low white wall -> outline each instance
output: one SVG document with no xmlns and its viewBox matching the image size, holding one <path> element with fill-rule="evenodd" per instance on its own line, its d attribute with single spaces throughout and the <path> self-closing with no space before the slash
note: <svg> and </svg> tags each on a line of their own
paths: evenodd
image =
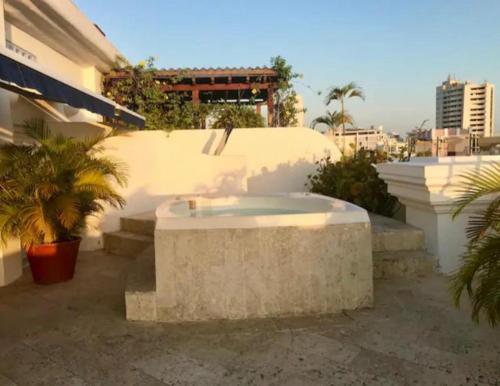
<svg viewBox="0 0 500 386">
<path fill-rule="evenodd" d="M 470 171 L 478 172 L 493 162 L 500 162 L 500 156 L 461 156 L 459 157 L 425 158 L 417 158 L 407 163 L 393 163 L 377 164 L 377 170 L 381 178 L 388 184 L 388 191 L 397 197 L 406 207 L 406 222 L 420 228 L 424 231 L 427 250 L 437 257 L 441 272 L 448 274 L 456 270 L 460 265 L 467 241 L 465 229 L 470 216 L 485 208 L 489 200 L 484 198 L 475 202 L 466 208 L 454 221 L 451 216 L 455 201 L 460 195 L 458 188 L 463 173 Z"/>
<path fill-rule="evenodd" d="M 169 195 L 197 193 L 218 193 L 225 194 L 242 192 L 257 193 L 306 191 L 307 175 L 316 169 L 315 161 L 329 155 L 334 159 L 340 158 L 340 152 L 334 144 L 319 133 L 307 128 L 262 128 L 260 129 L 234 129 L 224 150 L 220 156 L 212 155 L 222 136 L 224 130 L 179 130 L 168 133 L 161 131 L 136 131 L 107 139 L 105 143 L 106 154 L 126 164 L 129 178 L 127 187 L 119 190 L 128 203 L 123 210 L 108 209 L 102 218 L 92 220 L 82 243 L 82 249 L 94 249 L 102 247 L 102 233 L 119 230 L 119 220 L 121 216 L 135 214 L 153 210 Z"/>
</svg>

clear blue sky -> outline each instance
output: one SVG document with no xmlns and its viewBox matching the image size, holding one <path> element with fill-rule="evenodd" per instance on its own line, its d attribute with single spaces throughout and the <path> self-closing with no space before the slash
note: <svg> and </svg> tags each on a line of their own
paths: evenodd
<svg viewBox="0 0 500 386">
<path fill-rule="evenodd" d="M 211 1 L 193 0 L 74 0 L 89 18 L 99 25 L 111 40 L 130 61 L 137 62 L 149 56 L 158 57 L 158 67 L 254 66 L 268 65 L 271 56 L 282 55 L 304 76 L 303 82 L 316 90 L 325 90 L 330 86 L 355 81 L 365 90 L 366 102 L 351 101 L 347 106 L 359 126 L 382 125 L 389 130 L 405 132 L 426 118 L 430 119 L 429 127 L 434 127 L 435 111 L 435 87 L 451 73 L 459 79 L 481 82 L 487 80 L 500 87 L 500 0 L 467 1 L 463 0 L 363 0 L 350 1 L 322 0 L 297 1 L 293 0 L 215 0 Z M 297 90 L 303 95 L 308 112 L 306 118 L 307 122 L 326 111 L 322 98 L 302 85 L 297 85 Z M 496 102 L 496 111 L 498 116 L 500 103 Z"/>
</svg>

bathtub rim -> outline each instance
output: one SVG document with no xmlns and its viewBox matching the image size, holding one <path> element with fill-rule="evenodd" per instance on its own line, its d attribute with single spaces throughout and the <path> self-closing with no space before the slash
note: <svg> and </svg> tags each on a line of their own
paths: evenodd
<svg viewBox="0 0 500 386">
<path fill-rule="evenodd" d="M 252 194 L 241 194 L 222 195 L 200 194 L 177 195 L 166 199 L 155 211 L 156 221 L 155 230 L 185 230 L 208 229 L 240 229 L 278 227 L 306 227 L 321 226 L 337 224 L 370 223 L 367 211 L 349 202 L 313 193 L 286 193 Z M 190 217 L 180 216 L 170 211 L 172 204 L 192 200 L 200 199 L 209 200 L 214 199 L 255 198 L 264 199 L 270 198 L 301 199 L 322 200 L 331 210 L 309 213 L 277 214 L 272 215 L 266 214 L 251 216 L 224 216 Z M 343 206 L 344 210 L 337 210 L 339 205 Z"/>
</svg>

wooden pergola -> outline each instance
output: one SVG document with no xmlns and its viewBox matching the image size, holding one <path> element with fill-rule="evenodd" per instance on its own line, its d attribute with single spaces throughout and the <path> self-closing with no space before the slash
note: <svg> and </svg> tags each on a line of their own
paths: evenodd
<svg viewBox="0 0 500 386">
<path fill-rule="evenodd" d="M 273 95 L 278 85 L 278 73 L 271 68 L 263 67 L 254 68 L 216 68 L 172 69 L 160 70 L 155 72 L 154 78 L 161 82 L 163 90 L 167 93 L 175 92 L 189 98 L 194 104 L 203 103 L 224 103 L 255 104 L 257 112 L 261 114 L 261 104 L 267 104 L 268 116 L 268 125 L 271 127 L 274 107 Z M 127 73 L 116 73 L 106 76 L 105 82 L 110 82 L 128 77 Z"/>
</svg>

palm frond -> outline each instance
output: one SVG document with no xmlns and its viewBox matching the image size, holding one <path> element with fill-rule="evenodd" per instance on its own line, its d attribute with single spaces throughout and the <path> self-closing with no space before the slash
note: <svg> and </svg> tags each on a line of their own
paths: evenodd
<svg viewBox="0 0 500 386">
<path fill-rule="evenodd" d="M 360 89 L 354 89 L 349 92 L 347 96 L 348 98 L 352 98 L 356 97 L 361 99 L 364 100 L 365 100 L 365 96 L 362 90 Z"/>
<path fill-rule="evenodd" d="M 344 123 L 351 124 L 353 123 L 353 119 L 351 115 L 346 112 L 343 115 L 342 112 L 335 111 L 331 112 L 327 111 L 325 115 L 318 117 L 312 121 L 312 127 L 315 128 L 319 124 L 325 124 L 330 130 L 335 130 L 339 127 Z"/>
<path fill-rule="evenodd" d="M 466 230 L 469 240 L 467 252 L 463 255 L 463 264 L 456 274 L 452 277 L 451 288 L 456 305 L 458 306 L 463 292 L 466 291 L 472 303 L 472 318 L 478 323 L 480 314 L 484 313 L 489 323 L 493 326 L 500 322 L 500 188 L 500 163 L 495 163 L 478 171 L 471 171 L 461 176 L 462 180 L 459 186 L 459 191 L 461 195 L 456 202 L 455 208 L 452 214 L 454 219 L 463 212 L 465 208 L 478 199 L 491 196 L 492 200 L 488 205 L 486 209 L 470 216 Z"/>
<path fill-rule="evenodd" d="M 313 120 L 311 124 L 313 129 L 319 124 L 323 124 L 329 126 L 327 127 L 332 128 L 332 125 L 330 120 L 328 116 L 320 116 Z"/>
<path fill-rule="evenodd" d="M 463 292 L 467 291 L 472 303 L 472 318 L 478 323 L 482 309 L 486 311 L 486 316 L 490 324 L 493 326 L 500 322 L 500 237 L 491 235 L 484 238 L 480 243 L 469 250 L 463 257 L 463 265 L 456 274 L 454 274 L 451 280 L 451 287 L 455 303 L 458 307 Z"/>
<path fill-rule="evenodd" d="M 361 98 L 363 101 L 365 98 L 364 94 L 361 88 L 354 82 L 351 82 L 341 87 L 333 87 L 328 90 L 325 100 L 325 104 L 328 106 L 332 101 L 342 101 L 347 98 L 352 98 L 356 97 Z"/>
<path fill-rule="evenodd" d="M 121 207 L 124 205 L 124 201 L 121 197 L 112 187 L 106 176 L 94 170 L 86 170 L 78 175 L 74 185 L 74 192 L 87 192 L 93 194 L 96 198 L 104 201 L 115 207 Z"/>
<path fill-rule="evenodd" d="M 46 215 L 44 205 L 40 203 L 23 208 L 22 218 L 23 217 L 22 225 L 26 230 L 22 233 L 28 234 L 30 239 L 34 239 L 44 243 L 51 243 L 56 241 L 56 231 L 53 225 L 50 221 L 50 217 Z"/>
<path fill-rule="evenodd" d="M 500 163 L 493 163 L 493 164 L 481 170 L 480 172 L 474 171 L 467 172 L 462 175 L 462 180 L 457 191 L 462 194 L 455 203 L 455 208 L 453 211 L 453 218 L 456 218 L 463 210 L 463 209 L 474 201 L 482 197 L 495 193 L 500 193 Z"/>
<path fill-rule="evenodd" d="M 80 213 L 78 197 L 70 195 L 63 195 L 65 196 L 60 196 L 51 202 L 51 206 L 56 213 L 60 223 L 65 230 L 71 230 L 80 221 L 81 213 Z"/>
<path fill-rule="evenodd" d="M 476 242 L 492 231 L 496 232 L 500 234 L 500 197 L 498 197 L 489 204 L 487 208 L 476 214 L 470 215 L 466 231 L 467 236 L 471 242 Z"/>
</svg>

